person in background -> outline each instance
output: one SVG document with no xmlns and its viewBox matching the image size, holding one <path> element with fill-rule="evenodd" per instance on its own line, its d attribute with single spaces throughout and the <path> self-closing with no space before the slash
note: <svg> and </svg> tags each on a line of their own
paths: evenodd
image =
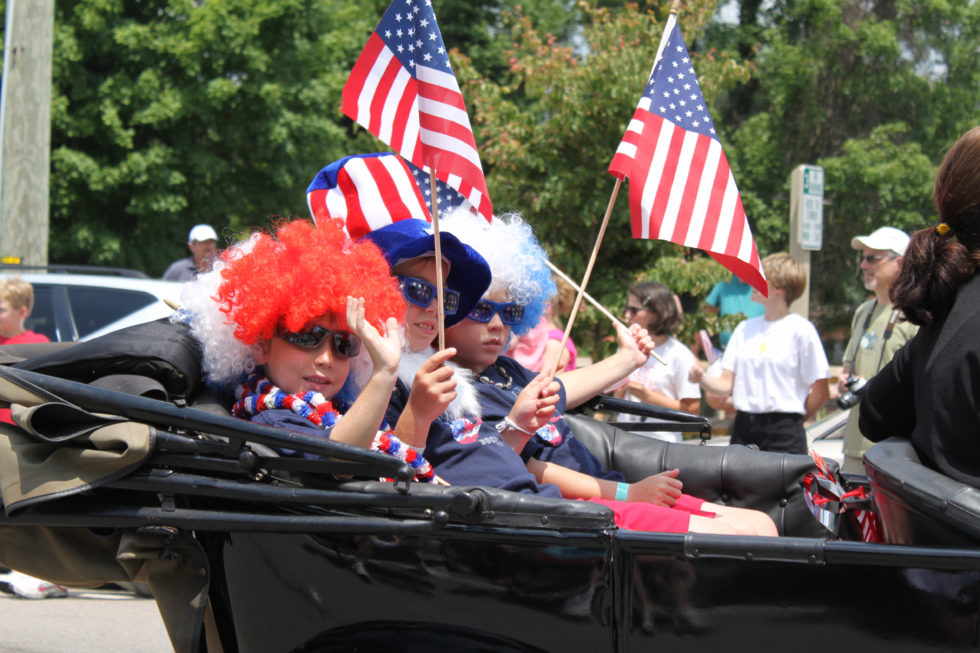
<svg viewBox="0 0 980 653">
<path fill-rule="evenodd" d="M 34 302 L 33 285 L 19 277 L 10 277 L 0 280 L 0 345 L 42 343 L 49 342 L 49 338 L 43 334 L 36 333 L 25 328 L 25 323 L 33 310 Z"/>
<path fill-rule="evenodd" d="M 713 286 L 705 300 L 706 304 L 705 309 L 709 314 L 717 314 L 721 316 L 736 314 L 742 314 L 747 318 L 762 316 L 764 309 L 761 305 L 752 300 L 753 288 L 733 274 L 729 281 L 720 281 Z M 725 349 L 732 335 L 732 331 L 724 330 L 719 336 L 719 342 L 721 349 Z"/>
<path fill-rule="evenodd" d="M 168 267 L 163 276 L 163 280 L 183 282 L 195 279 L 198 274 L 207 272 L 210 268 L 217 249 L 217 235 L 214 229 L 206 224 L 198 224 L 191 229 L 188 236 L 188 247 L 192 256 L 175 261 Z"/>
<path fill-rule="evenodd" d="M 980 340 L 977 336 L 977 326 L 980 322 L 980 275 L 976 274 L 980 253 L 980 127 L 975 127 L 960 137 L 947 153 L 938 170 L 933 194 L 938 213 L 939 224 L 914 233 L 906 250 L 902 267 L 891 291 L 894 306 L 921 329 L 866 386 L 859 407 L 859 427 L 864 436 L 875 442 L 893 436 L 909 438 L 924 464 L 960 482 L 980 488 L 980 449 L 977 445 L 980 428 L 980 385 L 977 378 L 980 367 Z"/>
<path fill-rule="evenodd" d="M 571 371 L 577 368 L 577 349 L 570 336 L 565 342 L 564 351 L 561 345 L 564 335 L 564 327 L 561 323 L 558 316 L 568 315 L 574 302 L 575 292 L 571 285 L 559 278 L 554 278 L 557 291 L 545 305 L 544 311 L 537 325 L 525 334 L 512 338 L 513 345 L 507 354 L 529 370 L 539 372 L 543 370 L 550 371 L 554 366 L 555 358 L 559 357 L 557 371 Z"/>
<path fill-rule="evenodd" d="M 829 364 L 815 326 L 800 315 L 789 312 L 789 304 L 801 295 L 806 285 L 806 272 L 802 265 L 784 252 L 767 256 L 761 263 L 768 282 L 768 298 L 753 290 L 752 299 L 764 307 L 764 315 L 741 322 L 736 328 L 722 358 L 721 376 L 707 376 L 699 365 L 692 366 L 689 374 L 692 381 L 699 382 L 705 390 L 722 395 L 731 395 L 737 412 L 732 427 L 731 444 L 757 445 L 761 450 L 794 453 L 806 453 L 807 445 L 803 423 L 818 411 L 829 398 Z"/>
<path fill-rule="evenodd" d="M 643 366 L 632 372 L 625 385 L 615 391 L 615 396 L 698 415 L 700 408 L 700 387 L 688 379 L 688 372 L 697 361 L 690 349 L 673 337 L 672 333 L 681 324 L 681 316 L 675 297 L 667 287 L 657 282 L 647 282 L 634 285 L 629 289 L 625 319 L 626 323 L 639 325 L 650 333 L 655 347 L 653 352 L 667 364 L 663 364 L 652 355 Z M 669 441 L 681 442 L 680 433 L 652 432 L 642 433 Z M 647 422 L 651 419 L 622 412 L 618 417 L 618 421 L 637 422 Z"/>
<path fill-rule="evenodd" d="M 909 237 L 905 232 L 886 225 L 865 236 L 858 236 L 852 239 L 851 248 L 861 251 L 860 268 L 865 288 L 873 293 L 874 297 L 858 306 L 852 320 L 850 338 L 843 357 L 843 367 L 838 379 L 839 405 L 852 407 L 845 426 L 843 445 L 844 459 L 841 472 L 864 474 L 862 455 L 874 444 L 862 437 L 858 425 L 858 410 L 853 407 L 860 398 L 860 390 L 864 383 L 878 372 L 918 330 L 917 326 L 905 321 L 898 309 L 893 306 L 890 292 L 901 268 Z"/>
</svg>

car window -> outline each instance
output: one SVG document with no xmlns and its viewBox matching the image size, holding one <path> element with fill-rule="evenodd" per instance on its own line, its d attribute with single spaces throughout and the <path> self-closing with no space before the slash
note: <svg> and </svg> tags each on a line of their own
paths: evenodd
<svg viewBox="0 0 980 653">
<path fill-rule="evenodd" d="M 46 335 L 53 342 L 58 341 L 52 292 L 52 286 L 34 283 L 34 306 L 30 315 L 25 322 L 25 329 Z"/>
<path fill-rule="evenodd" d="M 79 337 L 83 338 L 89 334 L 144 307 L 153 303 L 157 300 L 153 295 L 144 292 L 111 288 L 76 286 L 68 286 L 67 291 Z"/>
</svg>

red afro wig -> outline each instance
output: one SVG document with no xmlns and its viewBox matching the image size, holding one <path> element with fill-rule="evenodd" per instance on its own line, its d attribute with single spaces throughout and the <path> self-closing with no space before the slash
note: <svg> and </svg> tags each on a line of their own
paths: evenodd
<svg viewBox="0 0 980 653">
<path fill-rule="evenodd" d="M 224 257 L 226 267 L 221 271 L 222 281 L 215 298 L 220 308 L 236 326 L 235 337 L 246 345 L 272 337 L 279 325 L 290 331 L 298 331 L 324 315 L 330 315 L 338 327 L 349 329 L 346 319 L 346 300 L 348 296 L 365 298 L 366 320 L 380 329 L 388 317 L 404 320 L 405 305 L 396 279 L 391 276 L 388 264 L 378 248 L 368 240 L 353 242 L 344 232 L 340 220 L 321 220 L 315 225 L 306 220 L 298 219 L 278 225 L 274 235 L 263 233 L 254 234 L 244 250 L 227 250 Z"/>
</svg>

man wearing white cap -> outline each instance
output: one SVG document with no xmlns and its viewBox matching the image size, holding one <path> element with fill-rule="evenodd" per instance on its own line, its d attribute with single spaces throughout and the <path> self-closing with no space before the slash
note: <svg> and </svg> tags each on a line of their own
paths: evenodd
<svg viewBox="0 0 980 653">
<path fill-rule="evenodd" d="M 854 237 L 851 242 L 852 249 L 861 251 L 860 268 L 865 288 L 874 293 L 874 297 L 858 306 L 852 321 L 851 336 L 843 357 L 843 366 L 838 385 L 841 396 L 837 403 L 842 407 L 854 406 L 860 402 L 860 391 L 865 381 L 875 375 L 917 331 L 918 327 L 905 321 L 901 313 L 892 306 L 890 290 L 900 271 L 903 257 L 910 238 L 904 231 L 887 226 L 878 229 L 869 235 Z M 862 455 L 874 444 L 863 438 L 858 427 L 858 407 L 853 407 L 845 428 L 843 449 L 845 457 L 842 472 L 864 474 Z"/>
<path fill-rule="evenodd" d="M 189 281 L 195 279 L 198 274 L 209 270 L 217 248 L 217 235 L 214 229 L 206 224 L 198 224 L 191 229 L 188 236 L 188 247 L 192 255 L 186 258 L 173 262 L 163 275 L 163 279 L 169 281 Z"/>
</svg>

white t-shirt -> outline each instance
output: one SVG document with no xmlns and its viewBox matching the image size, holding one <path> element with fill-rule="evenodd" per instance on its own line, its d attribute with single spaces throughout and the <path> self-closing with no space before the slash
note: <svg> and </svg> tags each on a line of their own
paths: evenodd
<svg viewBox="0 0 980 653">
<path fill-rule="evenodd" d="M 779 412 L 805 414 L 805 404 L 810 386 L 815 382 L 829 377 L 829 363 L 814 325 L 798 314 L 791 313 L 771 323 L 762 316 L 743 321 L 736 328 L 722 357 L 722 368 L 734 372 L 733 404 L 738 411 L 756 413 Z"/>
<path fill-rule="evenodd" d="M 630 375 L 629 380 L 638 380 L 646 387 L 666 395 L 672 399 L 700 398 L 700 388 L 698 384 L 690 382 L 688 378 L 689 369 L 698 362 L 690 349 L 674 338 L 670 336 L 665 342 L 655 348 L 654 352 L 664 360 L 666 365 L 661 363 L 651 356 L 645 364 Z M 622 413 L 618 417 L 618 421 L 629 422 L 649 422 L 651 418 Z M 643 401 L 628 391 L 623 398 L 634 401 Z M 648 436 L 661 434 L 646 432 Z"/>
</svg>

